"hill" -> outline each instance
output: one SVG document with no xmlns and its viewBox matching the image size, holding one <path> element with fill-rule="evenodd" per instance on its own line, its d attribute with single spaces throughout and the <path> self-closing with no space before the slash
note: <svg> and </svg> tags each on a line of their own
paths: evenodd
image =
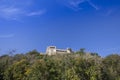
<svg viewBox="0 0 120 80">
<path fill-rule="evenodd" d="M 78 51 L 72 54 L 57 55 L 49 56 L 44 54 L 40 54 L 35 50 L 34 50 L 24 54 L 17 54 L 13 56 L 8 55 L 4 55 L 0 57 L 0 80 L 120 80 L 120 55 L 116 54 L 112 54 L 107 56 L 104 58 L 103 58 L 96 53 L 86 53 L 83 51 Z"/>
</svg>

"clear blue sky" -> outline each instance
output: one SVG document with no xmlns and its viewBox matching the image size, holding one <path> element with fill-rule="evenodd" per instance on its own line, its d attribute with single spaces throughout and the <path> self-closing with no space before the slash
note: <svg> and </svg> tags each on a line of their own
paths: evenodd
<svg viewBox="0 0 120 80">
<path fill-rule="evenodd" d="M 8 52 L 13 49 L 16 49 L 18 53 L 27 52 L 31 50 L 36 49 L 41 52 L 44 52 L 47 46 L 54 45 L 58 47 L 59 48 L 65 48 L 69 47 L 73 49 L 74 50 L 78 50 L 81 48 L 86 48 L 87 51 L 92 52 L 98 52 L 101 56 L 105 56 L 112 53 L 120 53 L 120 0 L 1 0 L 0 3 L 0 55 L 1 55 Z"/>
</svg>

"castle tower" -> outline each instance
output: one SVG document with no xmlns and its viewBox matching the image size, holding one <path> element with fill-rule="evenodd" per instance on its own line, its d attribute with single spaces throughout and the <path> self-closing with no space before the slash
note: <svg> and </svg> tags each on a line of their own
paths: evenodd
<svg viewBox="0 0 120 80">
<path fill-rule="evenodd" d="M 46 51 L 47 54 L 50 55 L 55 55 L 56 53 L 56 46 L 49 46 Z"/>
</svg>

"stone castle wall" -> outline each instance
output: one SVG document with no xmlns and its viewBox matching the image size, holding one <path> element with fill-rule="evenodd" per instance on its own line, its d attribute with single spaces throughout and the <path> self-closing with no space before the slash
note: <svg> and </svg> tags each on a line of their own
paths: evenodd
<svg viewBox="0 0 120 80">
<path fill-rule="evenodd" d="M 56 46 L 49 46 L 46 51 L 46 54 L 49 55 L 64 54 L 68 54 L 72 53 L 72 50 L 70 49 L 57 49 Z"/>
</svg>

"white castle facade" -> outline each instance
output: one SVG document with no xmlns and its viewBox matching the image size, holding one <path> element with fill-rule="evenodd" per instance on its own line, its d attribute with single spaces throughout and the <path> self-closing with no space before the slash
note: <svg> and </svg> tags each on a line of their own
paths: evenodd
<svg viewBox="0 0 120 80">
<path fill-rule="evenodd" d="M 49 46 L 46 51 L 46 54 L 49 55 L 64 54 L 71 54 L 72 52 L 73 51 L 69 48 L 65 49 L 57 49 L 56 46 Z"/>
</svg>

